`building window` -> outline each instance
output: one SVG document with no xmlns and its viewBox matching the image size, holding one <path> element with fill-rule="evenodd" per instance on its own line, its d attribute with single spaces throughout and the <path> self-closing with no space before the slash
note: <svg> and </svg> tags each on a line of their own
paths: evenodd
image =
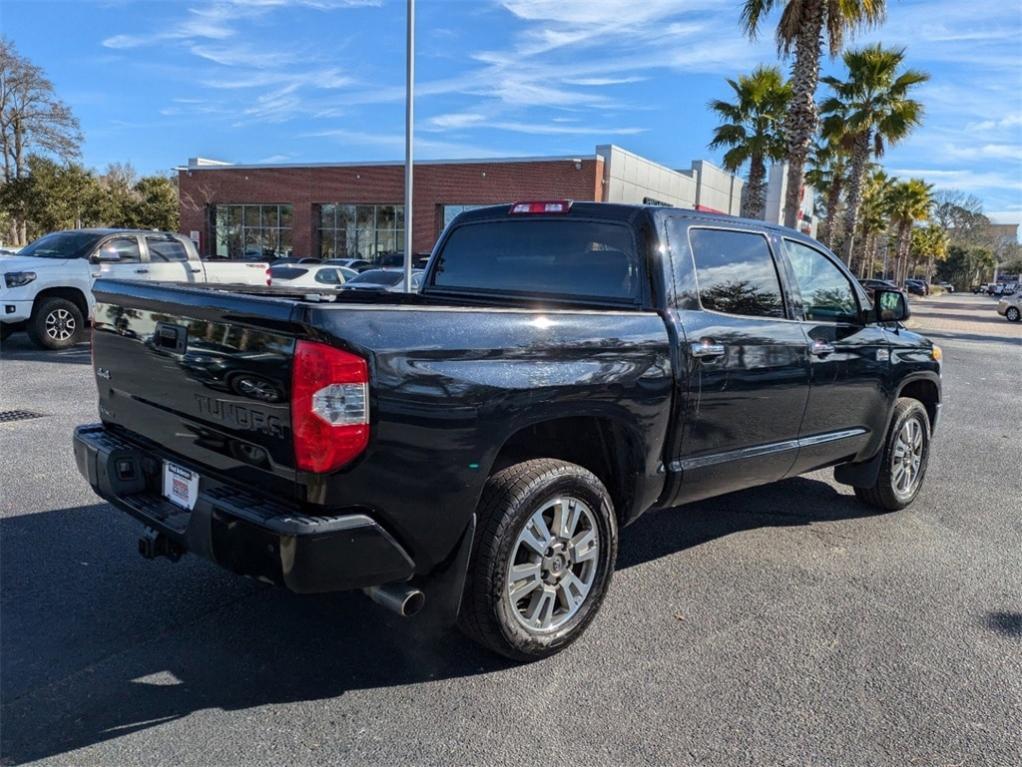
<svg viewBox="0 0 1022 767">
<path fill-rule="evenodd" d="M 353 258 L 375 261 L 388 254 L 403 253 L 404 229 L 404 208 L 400 205 L 361 205 L 327 203 L 319 205 L 319 257 L 324 259 L 331 258 Z"/>
<path fill-rule="evenodd" d="M 216 258 L 243 260 L 260 260 L 287 257 L 293 254 L 292 228 L 293 210 L 291 205 L 253 205 L 228 204 L 211 206 L 212 244 L 212 256 Z"/>
<path fill-rule="evenodd" d="M 446 229 L 454 219 L 458 215 L 463 212 L 474 210 L 482 207 L 486 207 L 486 204 L 448 204 L 441 206 L 442 210 L 442 230 Z"/>
</svg>

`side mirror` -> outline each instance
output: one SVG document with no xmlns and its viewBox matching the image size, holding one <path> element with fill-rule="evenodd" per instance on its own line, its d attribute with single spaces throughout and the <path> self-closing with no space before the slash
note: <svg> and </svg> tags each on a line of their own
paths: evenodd
<svg viewBox="0 0 1022 767">
<path fill-rule="evenodd" d="M 101 248 L 95 252 L 90 260 L 94 263 L 112 262 L 116 262 L 120 261 L 120 256 L 117 250 L 111 247 Z"/>
<path fill-rule="evenodd" d="M 900 291 L 878 289 L 875 294 L 875 303 L 878 322 L 901 322 L 909 318 L 910 314 L 909 305 L 905 294 Z"/>
</svg>

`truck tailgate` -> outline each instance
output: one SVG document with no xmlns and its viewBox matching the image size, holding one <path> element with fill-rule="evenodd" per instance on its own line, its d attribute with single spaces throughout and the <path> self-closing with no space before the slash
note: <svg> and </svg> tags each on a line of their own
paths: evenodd
<svg viewBox="0 0 1022 767">
<path fill-rule="evenodd" d="M 107 425 L 151 441 L 184 464 L 195 464 L 223 479 L 283 496 L 294 496 L 295 464 L 290 415 L 290 375 L 297 328 L 291 321 L 293 301 L 155 284 L 100 280 L 93 287 L 97 300 L 93 352 L 101 418 Z"/>
</svg>

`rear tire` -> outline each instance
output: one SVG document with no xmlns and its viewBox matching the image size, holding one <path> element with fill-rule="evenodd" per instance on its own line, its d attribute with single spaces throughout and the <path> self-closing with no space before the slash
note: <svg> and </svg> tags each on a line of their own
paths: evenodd
<svg viewBox="0 0 1022 767">
<path fill-rule="evenodd" d="M 1008 321 L 1013 322 L 1018 322 L 1022 317 L 1022 312 L 1016 307 L 1009 307 L 1006 311 L 1005 315 Z"/>
<path fill-rule="evenodd" d="M 930 422 L 926 409 L 920 401 L 909 398 L 900 398 L 895 405 L 893 418 L 884 444 L 880 470 L 875 485 L 867 488 L 855 487 L 855 494 L 861 501 L 883 510 L 892 511 L 903 509 L 913 502 L 922 486 L 928 462 L 930 438 Z"/>
<path fill-rule="evenodd" d="M 598 612 L 610 583 L 617 553 L 618 533 L 613 504 L 605 487 L 595 475 L 580 466 L 556 459 L 534 459 L 503 468 L 488 479 L 478 509 L 479 521 L 458 624 L 468 637 L 497 653 L 518 661 L 531 661 L 548 657 L 567 647 L 581 635 Z"/>
<path fill-rule="evenodd" d="M 34 344 L 43 349 L 56 350 L 68 348 L 79 342 L 84 334 L 84 318 L 78 306 L 70 300 L 58 297 L 43 298 L 35 304 L 26 328 L 29 335 Z"/>
</svg>

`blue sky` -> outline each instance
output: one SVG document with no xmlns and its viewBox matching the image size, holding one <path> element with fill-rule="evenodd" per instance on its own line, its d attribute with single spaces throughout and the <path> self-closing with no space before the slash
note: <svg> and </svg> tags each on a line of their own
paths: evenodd
<svg viewBox="0 0 1022 767">
<path fill-rule="evenodd" d="M 29 57 L 44 68 L 81 121 L 85 134 L 84 161 L 95 168 L 126 160 L 143 172 L 165 171 L 197 155 L 237 162 L 302 162 L 392 160 L 403 156 L 404 6 L 403 0 L 104 0 L 90 1 L 2 0 L 0 28 Z M 417 158 L 441 158 L 592 153 L 597 143 L 615 143 L 673 167 L 687 167 L 692 159 L 720 157 L 705 148 L 715 121 L 704 106 L 712 98 L 729 96 L 724 79 L 776 60 L 771 18 L 762 38 L 752 43 L 738 29 L 739 0 L 419 0 L 417 6 Z M 890 0 L 887 24 L 852 41 L 907 46 L 909 65 L 931 72 L 932 80 L 918 91 L 928 110 L 925 126 L 886 155 L 889 172 L 976 194 L 996 221 L 1022 221 L 1022 4 L 1008 0 Z M 826 61 L 825 71 L 840 72 L 836 62 Z"/>
</svg>

